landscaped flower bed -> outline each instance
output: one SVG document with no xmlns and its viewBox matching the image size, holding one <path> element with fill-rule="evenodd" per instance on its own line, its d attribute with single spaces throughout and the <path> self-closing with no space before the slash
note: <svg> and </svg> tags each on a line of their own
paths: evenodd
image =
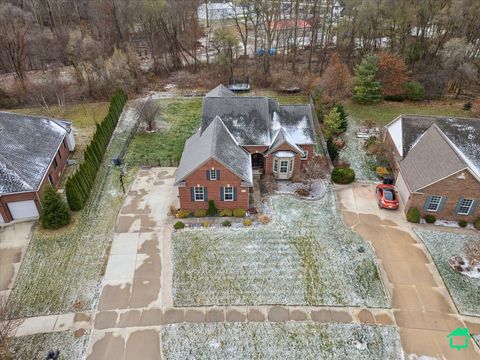
<svg viewBox="0 0 480 360">
<path fill-rule="evenodd" d="M 329 189 L 324 198 L 318 201 L 303 201 L 291 196 L 273 196 L 270 200 L 272 222 L 264 226 L 254 227 L 183 230 L 175 233 L 172 238 L 174 266 L 173 292 L 175 306 L 262 304 L 349 305 L 358 306 L 387 307 L 389 303 L 372 253 L 367 243 L 343 223 L 333 192 Z"/>
<path fill-rule="evenodd" d="M 471 236 L 454 233 L 419 229 L 415 229 L 416 234 L 419 236 L 429 251 L 450 293 L 459 312 L 465 315 L 471 315 L 480 316 L 480 279 L 464 275 L 452 269 L 448 261 L 454 256 L 463 255 L 463 250 L 465 243 L 474 238 Z"/>
<path fill-rule="evenodd" d="M 376 326 L 352 324 L 326 323 L 322 324 L 312 323 L 266 323 L 219 323 L 197 324 L 173 324 L 164 326 L 161 331 L 163 354 L 164 358 L 173 359 L 220 359 L 224 360 L 233 359 L 313 359 L 355 359 L 359 360 L 382 359 L 402 359 L 402 353 L 398 331 L 394 326 Z"/>
</svg>

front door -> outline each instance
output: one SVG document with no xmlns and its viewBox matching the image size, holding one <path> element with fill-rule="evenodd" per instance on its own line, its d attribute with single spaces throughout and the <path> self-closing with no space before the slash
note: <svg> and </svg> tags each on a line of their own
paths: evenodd
<svg viewBox="0 0 480 360">
<path fill-rule="evenodd" d="M 254 153 L 253 155 L 252 153 L 252 165 L 253 169 L 263 169 L 264 163 L 264 158 L 262 154 L 258 153 Z"/>
</svg>

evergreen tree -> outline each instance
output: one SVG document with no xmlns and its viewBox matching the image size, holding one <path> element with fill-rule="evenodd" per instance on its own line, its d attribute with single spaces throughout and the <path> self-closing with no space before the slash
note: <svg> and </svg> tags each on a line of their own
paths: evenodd
<svg viewBox="0 0 480 360">
<path fill-rule="evenodd" d="M 44 190 L 41 201 L 42 207 L 40 219 L 41 224 L 44 228 L 49 229 L 57 229 L 69 224 L 71 218 L 69 210 L 66 203 L 62 199 L 52 186 L 48 185 Z"/>
<path fill-rule="evenodd" d="M 371 55 L 367 55 L 362 59 L 361 63 L 356 66 L 354 72 L 355 72 L 353 92 L 353 99 L 359 103 L 366 104 L 377 102 L 382 98 L 382 91 L 380 83 L 378 79 L 379 72 L 378 57 L 372 54 Z"/>
<path fill-rule="evenodd" d="M 325 138 L 329 138 L 336 134 L 340 131 L 340 128 L 341 120 L 339 112 L 337 111 L 335 107 L 334 106 L 326 117 L 325 115 L 324 122 L 324 128 Z"/>
<path fill-rule="evenodd" d="M 345 132 L 347 130 L 348 126 L 348 114 L 346 113 L 344 105 L 341 103 L 339 103 L 334 106 L 334 107 L 339 114 L 340 116 L 340 125 L 339 129 L 341 132 Z"/>
</svg>

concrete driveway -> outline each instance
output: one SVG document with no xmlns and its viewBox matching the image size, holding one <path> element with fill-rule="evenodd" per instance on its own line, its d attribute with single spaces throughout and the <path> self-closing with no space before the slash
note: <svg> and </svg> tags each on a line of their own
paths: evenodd
<svg viewBox="0 0 480 360">
<path fill-rule="evenodd" d="M 18 272 L 24 252 L 27 247 L 32 235 L 32 229 L 35 222 L 24 222 L 22 223 L 18 223 L 0 226 L 0 296 L 8 296 L 14 283 L 15 278 Z"/>
<path fill-rule="evenodd" d="M 399 326 L 402 344 L 406 357 L 427 356 L 439 359 L 480 359 L 480 352 L 472 339 L 469 347 L 460 351 L 449 348 L 447 335 L 457 327 L 468 327 L 472 333 L 480 334 L 480 319 L 460 316 L 426 248 L 416 237 L 412 231 L 411 226 L 406 220 L 402 209 L 395 211 L 379 209 L 376 202 L 374 185 L 355 184 L 347 186 L 336 186 L 345 222 L 370 243 L 374 250 L 381 268 L 383 278 L 392 298 L 392 305 L 396 324 Z"/>
</svg>

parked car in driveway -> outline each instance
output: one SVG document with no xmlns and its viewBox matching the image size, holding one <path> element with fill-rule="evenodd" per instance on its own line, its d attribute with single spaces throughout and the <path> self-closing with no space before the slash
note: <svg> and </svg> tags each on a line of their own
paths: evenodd
<svg viewBox="0 0 480 360">
<path fill-rule="evenodd" d="M 396 210 L 399 207 L 398 194 L 394 186 L 387 184 L 380 184 L 376 186 L 376 197 L 380 208 Z"/>
</svg>

